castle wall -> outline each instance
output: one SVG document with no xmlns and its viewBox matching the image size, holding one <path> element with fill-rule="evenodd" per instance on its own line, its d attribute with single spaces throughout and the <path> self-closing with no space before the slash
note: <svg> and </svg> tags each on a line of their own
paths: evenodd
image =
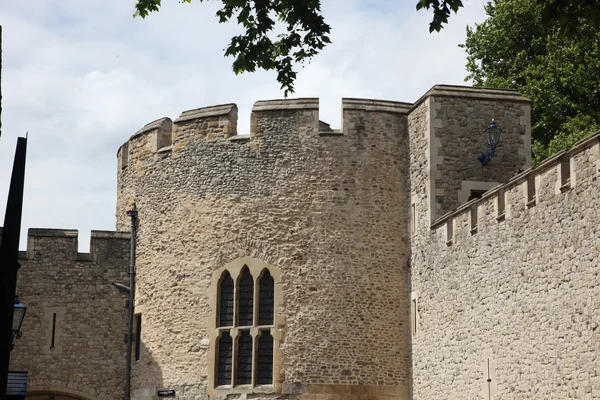
<svg viewBox="0 0 600 400">
<path fill-rule="evenodd" d="M 342 131 L 334 131 L 318 121 L 318 102 L 315 98 L 283 101 L 260 101 L 254 105 L 250 136 L 234 136 L 237 119 L 236 105 L 226 105 L 189 111 L 173 122 L 171 144 L 162 148 L 154 144 L 160 131 L 150 126 L 137 133 L 119 152 L 119 194 L 117 208 L 118 228 L 127 229 L 126 210 L 134 200 L 140 215 L 138 255 L 138 286 L 136 312 L 142 312 L 142 356 L 134 368 L 134 398 L 149 398 L 161 387 L 177 389 L 178 398 L 241 397 L 244 390 L 219 391 L 211 380 L 211 328 L 214 324 L 214 272 L 243 256 L 274 266 L 281 276 L 281 302 L 276 323 L 279 360 L 272 392 L 291 399 L 407 398 L 409 382 L 408 277 L 408 167 L 407 104 L 344 98 Z"/>
<path fill-rule="evenodd" d="M 21 302 L 28 306 L 22 329 L 22 337 L 16 341 L 11 356 L 11 369 L 28 371 L 28 395 L 70 395 L 77 398 L 105 400 L 122 398 L 124 389 L 125 351 L 123 335 L 126 331 L 125 295 L 113 286 L 112 282 L 127 283 L 127 268 L 129 257 L 129 233 L 92 231 L 90 253 L 77 253 L 77 230 L 29 229 L 27 251 L 20 253 L 17 290 Z"/>
<path fill-rule="evenodd" d="M 465 399 L 600 398 L 600 379 L 598 368 L 600 336 L 597 317 L 600 295 L 597 279 L 600 256 L 600 192 L 598 188 L 600 165 L 599 133 L 575 146 L 571 151 L 561 153 L 533 170 L 529 170 L 442 218 L 413 237 L 411 263 L 413 309 L 411 315 L 416 321 L 416 331 L 412 339 L 413 399 Z"/>
</svg>

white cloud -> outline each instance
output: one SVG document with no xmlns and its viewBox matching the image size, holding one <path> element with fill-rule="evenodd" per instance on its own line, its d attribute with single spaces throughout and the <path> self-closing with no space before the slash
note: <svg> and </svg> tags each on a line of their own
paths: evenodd
<svg viewBox="0 0 600 400">
<path fill-rule="evenodd" d="M 248 132 L 250 111 L 254 100 L 283 97 L 273 71 L 235 76 L 231 70 L 231 59 L 223 57 L 223 50 L 240 28 L 233 24 L 219 24 L 214 16 L 219 2 L 184 4 L 165 0 L 161 12 L 144 19 L 132 19 L 133 3 L 120 0 L 53 1 L 22 0 L 0 4 L 3 17 L 2 136 L 0 143 L 0 204 L 5 204 L 17 135 L 30 132 L 21 248 L 25 248 L 26 231 L 30 226 L 80 229 L 80 251 L 88 251 L 90 229 L 115 229 L 116 150 L 127 138 L 147 122 L 163 116 L 177 117 L 183 110 L 220 103 L 236 102 L 240 110 L 239 132 Z M 463 50 L 456 46 L 465 39 L 465 25 L 484 20 L 483 0 L 470 0 L 440 33 L 428 34 L 429 12 L 415 12 L 415 0 L 329 0 L 324 2 L 323 11 L 332 28 L 332 43 L 311 63 L 300 69 L 294 97 L 321 97 L 321 119 L 339 128 L 341 97 L 367 97 L 413 102 L 436 83 L 461 84 L 466 73 Z"/>
</svg>

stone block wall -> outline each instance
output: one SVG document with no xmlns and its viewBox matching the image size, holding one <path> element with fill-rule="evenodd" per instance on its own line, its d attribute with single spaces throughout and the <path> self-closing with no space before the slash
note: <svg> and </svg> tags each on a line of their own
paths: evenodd
<svg viewBox="0 0 600 400">
<path fill-rule="evenodd" d="M 68 395 L 76 398 L 106 400 L 122 398 L 124 389 L 125 349 L 123 335 L 126 331 L 126 321 L 125 294 L 111 284 L 117 282 L 127 284 L 127 272 L 129 260 L 129 234 L 120 232 L 91 231 L 90 253 L 77 253 L 77 230 L 39 229 L 29 229 L 27 251 L 20 253 L 17 290 L 20 300 L 28 306 L 22 329 L 22 337 L 17 341 L 11 354 L 11 369 L 28 371 L 28 395 L 56 396 Z"/>
<path fill-rule="evenodd" d="M 411 281 L 417 330 L 412 339 L 413 399 L 422 399 L 497 399 L 567 398 L 590 399 L 600 398 L 599 350 L 600 338 L 597 315 L 600 293 L 597 281 L 600 258 L 600 159 L 600 133 L 576 145 L 571 151 L 560 153 L 533 170 L 529 170 L 485 194 L 483 198 L 464 205 L 413 237 L 411 261 Z"/>
<path fill-rule="evenodd" d="M 189 111 L 173 122 L 172 147 L 147 153 L 149 134 L 135 135 L 120 149 L 119 158 L 128 162 L 119 169 L 119 194 L 117 216 L 119 230 L 128 228 L 125 211 L 134 200 L 140 215 L 136 312 L 142 313 L 142 354 L 134 369 L 134 398 L 151 398 L 161 386 L 176 389 L 180 399 L 218 397 L 237 398 L 251 394 L 254 390 L 215 391 L 209 362 L 215 300 L 209 289 L 215 280 L 215 271 L 242 257 L 250 257 L 272 266 L 280 272 L 282 299 L 276 326 L 280 357 L 272 390 L 261 389 L 261 396 L 279 395 L 288 398 L 407 398 L 409 385 L 408 276 L 408 147 L 407 116 L 410 104 L 362 99 L 343 99 L 343 129 L 333 130 L 319 120 L 317 99 L 258 101 L 253 108 L 250 135 L 236 136 L 237 111 L 234 104 Z M 139 158 L 149 159 L 141 169 Z"/>
<path fill-rule="evenodd" d="M 491 89 L 480 89 L 443 85 L 436 85 L 414 104 L 409 118 L 412 122 L 410 135 L 411 139 L 412 174 L 411 187 L 412 197 L 423 200 L 423 187 L 427 188 L 427 206 L 425 215 L 420 214 L 429 224 L 453 209 L 466 202 L 472 189 L 479 190 L 487 190 L 500 183 L 506 182 L 517 170 L 531 168 L 530 101 L 514 91 Z M 484 139 L 483 133 L 493 119 L 503 131 L 495 155 L 484 168 L 477 158 L 488 151 Z M 423 150 L 426 152 L 427 165 L 423 157 Z"/>
</svg>

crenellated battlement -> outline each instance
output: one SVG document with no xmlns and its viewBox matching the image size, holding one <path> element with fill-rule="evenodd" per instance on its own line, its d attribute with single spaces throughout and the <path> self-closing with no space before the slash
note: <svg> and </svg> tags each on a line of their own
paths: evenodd
<svg viewBox="0 0 600 400">
<path fill-rule="evenodd" d="M 90 253 L 78 253 L 78 230 L 66 229 L 29 228 L 28 233 L 26 251 L 19 251 L 19 259 L 26 260 L 60 260 L 98 262 L 116 261 L 121 260 L 126 263 L 129 259 L 130 233 L 126 232 L 104 231 L 92 230 L 90 237 Z M 0 226 L 0 239 L 2 234 L 2 230 Z"/>
<path fill-rule="evenodd" d="M 590 187 L 600 176 L 600 130 L 594 134 L 576 143 L 571 149 L 560 152 L 545 160 L 535 168 L 530 168 L 517 174 L 507 181 L 485 192 L 480 198 L 476 198 L 443 215 L 432 223 L 430 228 L 437 237 L 444 239 L 449 247 L 462 237 L 476 234 L 484 229 L 494 229 L 494 225 L 502 223 L 507 219 L 526 218 L 524 213 L 531 212 L 534 207 L 554 207 L 562 201 L 558 196 L 564 197 Z"/>
<path fill-rule="evenodd" d="M 294 99 L 261 100 L 254 103 L 250 117 L 250 133 L 241 135 L 237 133 L 238 111 L 237 105 L 232 103 L 199 108 L 185 111 L 173 122 L 168 116 L 148 123 L 129 138 L 127 142 L 121 146 L 118 152 L 119 168 L 124 170 L 134 159 L 136 170 L 143 171 L 157 161 L 157 157 L 163 157 L 170 153 L 174 159 L 192 143 L 199 140 L 210 141 L 227 140 L 245 143 L 264 135 L 260 125 L 269 125 L 271 119 L 289 118 L 301 128 L 312 130 L 316 136 L 353 134 L 355 126 L 349 120 L 350 114 L 356 115 L 362 113 L 364 117 L 381 113 L 387 113 L 408 115 L 413 103 L 380 100 L 353 98 L 343 98 L 341 129 L 331 129 L 329 124 L 319 120 L 319 98 L 299 98 Z"/>
</svg>

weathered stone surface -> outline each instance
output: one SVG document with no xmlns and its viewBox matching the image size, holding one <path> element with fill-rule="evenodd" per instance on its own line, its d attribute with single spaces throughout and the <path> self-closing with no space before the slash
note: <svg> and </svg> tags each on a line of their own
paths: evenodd
<svg viewBox="0 0 600 400">
<path fill-rule="evenodd" d="M 73 395 L 77 398 L 108 399 L 122 398 L 124 389 L 125 349 L 123 338 L 126 327 L 125 295 L 113 286 L 113 282 L 126 283 L 130 241 L 130 233 L 98 231 L 92 231 L 91 237 L 90 254 L 77 253 L 77 230 L 30 229 L 28 233 L 28 244 L 27 251 L 20 260 L 17 291 L 21 301 L 28 306 L 22 329 L 23 335 L 16 343 L 11 355 L 11 370 L 28 370 L 28 393 L 44 393 L 56 395 Z"/>
<path fill-rule="evenodd" d="M 408 305 L 407 171 L 408 164 L 407 107 L 392 109 L 396 103 L 382 102 L 380 111 L 375 110 L 379 102 L 364 102 L 369 111 L 354 106 L 343 113 L 343 136 L 319 136 L 318 104 L 315 100 L 258 102 L 253 112 L 255 127 L 250 139 L 232 142 L 220 132 L 219 118 L 209 117 L 175 123 L 172 154 L 147 154 L 143 136 L 129 141 L 129 164 L 119 173 L 118 228 L 127 229 L 126 209 L 134 199 L 140 212 L 138 308 L 144 315 L 142 360 L 135 366 L 134 388 L 185 387 L 183 398 L 205 398 L 210 386 L 207 348 L 197 344 L 208 336 L 214 300 L 206 295 L 215 270 L 244 255 L 259 258 L 280 270 L 283 296 L 280 358 L 279 385 L 305 384 L 401 387 L 408 394 L 409 357 L 407 316 Z M 140 158 L 152 160 L 140 167 Z"/>
<path fill-rule="evenodd" d="M 136 313 L 142 313 L 141 358 L 133 364 L 133 400 L 154 399 L 158 389 L 175 389 L 179 399 L 283 399 L 294 400 L 475 399 L 600 398 L 598 307 L 600 176 L 600 133 L 531 169 L 529 101 L 513 91 L 435 86 L 414 104 L 364 99 L 343 99 L 343 124 L 338 131 L 319 119 L 317 99 L 258 101 L 252 111 L 250 135 L 236 136 L 237 108 L 232 104 L 186 111 L 178 120 L 160 119 L 145 126 L 119 149 L 117 227 L 128 231 L 130 222 L 126 213 L 135 201 L 140 217 Z M 31 230 L 28 250 L 24 253 L 19 290 L 23 301 L 33 305 L 13 358 L 14 367 L 34 371 L 30 384 L 38 388 L 61 388 L 60 394 L 89 399 L 121 398 L 123 380 L 125 310 L 122 294 L 106 282 L 126 280 L 128 247 L 127 233 L 93 232 L 90 254 L 77 254 L 76 230 Z M 216 328 L 218 281 L 225 269 L 237 280 L 245 265 L 256 280 L 265 267 L 271 268 L 275 291 L 274 323 L 269 329 L 274 342 L 274 385 L 214 386 L 216 344 L 222 328 Z M 504 131 L 495 158 L 483 169 L 476 158 L 484 151 L 482 133 L 493 117 Z M 55 315 L 61 330 L 53 351 L 48 349 L 48 316 Z M 480 199 L 467 200 L 472 190 L 487 190 Z M 260 330 L 253 325 L 249 336 L 257 339 Z M 234 339 L 242 328 L 230 328 Z"/>
</svg>

